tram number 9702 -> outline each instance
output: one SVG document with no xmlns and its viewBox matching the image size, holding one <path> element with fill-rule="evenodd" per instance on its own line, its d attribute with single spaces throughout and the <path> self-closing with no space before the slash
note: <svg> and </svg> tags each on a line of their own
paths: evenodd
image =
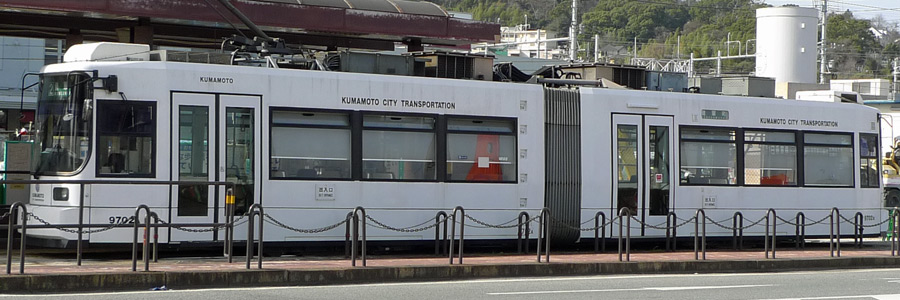
<svg viewBox="0 0 900 300">
<path fill-rule="evenodd" d="M 133 224 L 134 222 L 134 216 L 110 216 L 109 219 L 109 224 Z"/>
</svg>

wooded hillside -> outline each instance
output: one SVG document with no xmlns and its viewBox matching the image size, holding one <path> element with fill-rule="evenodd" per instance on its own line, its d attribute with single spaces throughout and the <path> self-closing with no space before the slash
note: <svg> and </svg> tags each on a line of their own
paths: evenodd
<svg viewBox="0 0 900 300">
<path fill-rule="evenodd" d="M 731 43 L 730 50 L 725 41 L 741 41 L 741 53 L 745 53 L 748 40 L 755 39 L 755 9 L 769 6 L 758 0 L 581 0 L 579 4 L 579 58 L 593 58 L 594 34 L 600 35 L 600 46 L 608 45 L 625 46 L 631 53 L 636 37 L 638 46 L 638 57 L 675 58 L 679 52 L 677 40 L 681 37 L 680 58 L 688 58 L 691 52 L 697 57 L 713 57 L 719 51 L 735 55 L 738 50 L 737 43 Z M 849 12 L 832 12 L 828 19 L 828 42 L 829 60 L 835 78 L 890 77 L 890 60 L 900 56 L 900 43 L 897 23 L 878 19 L 873 20 L 857 19 Z M 559 36 L 567 36 L 571 17 L 571 1 L 545 0 L 431 0 L 448 10 L 472 13 L 476 20 L 497 22 L 504 26 L 525 25 L 526 19 L 531 28 L 539 28 L 557 32 Z M 753 71 L 753 59 L 723 61 L 724 72 L 746 73 Z M 882 38 L 877 38 L 870 28 L 875 28 Z M 752 41 L 748 53 L 754 53 Z"/>
</svg>

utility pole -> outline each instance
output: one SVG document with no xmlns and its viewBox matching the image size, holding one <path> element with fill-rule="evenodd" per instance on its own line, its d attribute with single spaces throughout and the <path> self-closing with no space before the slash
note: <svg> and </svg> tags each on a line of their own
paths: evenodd
<svg viewBox="0 0 900 300">
<path fill-rule="evenodd" d="M 900 58 L 894 58 L 892 61 L 892 74 L 893 76 L 892 89 L 891 91 L 894 96 L 893 99 L 897 99 L 896 93 L 900 92 L 900 87 L 898 87 L 899 82 L 898 81 L 898 77 L 900 77 Z"/>
<path fill-rule="evenodd" d="M 574 62 L 576 58 L 577 47 L 576 43 L 577 29 L 578 24 L 577 23 L 577 12 L 578 0 L 573 0 L 572 2 L 571 25 L 569 31 L 569 60 Z"/>
<path fill-rule="evenodd" d="M 637 38 L 635 35 L 634 39 L 633 50 L 633 58 L 637 59 Z"/>
<path fill-rule="evenodd" d="M 821 37 L 820 42 L 820 73 L 819 84 L 826 84 L 826 63 L 827 65 L 826 56 L 826 34 L 827 12 L 827 0 L 823 0 L 822 11 Z"/>
</svg>

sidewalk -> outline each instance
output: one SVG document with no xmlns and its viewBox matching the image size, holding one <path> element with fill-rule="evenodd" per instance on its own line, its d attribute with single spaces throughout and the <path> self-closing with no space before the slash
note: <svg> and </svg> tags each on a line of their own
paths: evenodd
<svg viewBox="0 0 900 300">
<path fill-rule="evenodd" d="M 536 254 L 524 255 L 471 254 L 463 259 L 463 264 L 449 265 L 449 257 L 425 256 L 368 255 L 366 268 L 359 259 L 353 268 L 349 259 L 329 257 L 298 257 L 264 258 L 263 270 L 256 269 L 258 261 L 252 260 L 250 271 L 246 269 L 246 257 L 236 257 L 231 265 L 222 257 L 188 258 L 163 258 L 157 263 L 150 262 L 150 272 L 143 272 L 143 263 L 138 261 L 138 272 L 131 272 L 131 259 L 85 259 L 82 266 L 77 266 L 73 255 L 69 258 L 47 258 L 34 255 L 26 258 L 25 275 L 18 275 L 18 253 L 13 254 L 12 275 L 0 275 L 0 293 L 43 293 L 81 291 L 144 290 L 162 286 L 172 289 L 184 289 L 218 287 L 301 285 L 312 285 L 465 279 L 507 276 L 558 276 L 614 274 L 679 273 L 708 272 L 748 272 L 875 267 L 900 267 L 900 256 L 891 256 L 890 242 L 868 241 L 864 248 L 855 248 L 849 243 L 842 244 L 841 257 L 830 257 L 829 247 L 820 245 L 798 250 L 785 247 L 776 250 L 776 259 L 766 259 L 762 249 L 738 251 L 723 250 L 707 251 L 706 260 L 694 260 L 694 250 L 681 248 L 678 252 L 646 251 L 631 253 L 631 262 L 620 262 L 614 245 L 605 253 L 551 253 L 550 263 L 538 263 Z"/>
</svg>

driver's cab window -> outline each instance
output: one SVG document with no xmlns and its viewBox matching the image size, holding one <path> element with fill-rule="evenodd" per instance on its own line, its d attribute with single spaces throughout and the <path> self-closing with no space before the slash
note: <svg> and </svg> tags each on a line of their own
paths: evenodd
<svg viewBox="0 0 900 300">
<path fill-rule="evenodd" d="M 155 150 L 154 143 L 155 139 L 156 117 L 155 102 L 140 101 L 104 100 L 97 100 L 97 133 L 98 137 L 96 146 L 97 156 L 97 170 L 98 176 L 154 177 L 155 173 Z"/>
</svg>

